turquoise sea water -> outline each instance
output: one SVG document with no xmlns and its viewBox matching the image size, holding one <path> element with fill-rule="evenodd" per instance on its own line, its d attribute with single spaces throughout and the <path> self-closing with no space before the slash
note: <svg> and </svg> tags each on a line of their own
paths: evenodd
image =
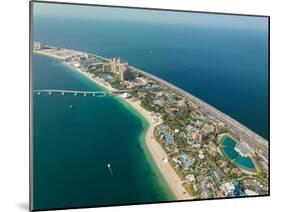
<svg viewBox="0 0 281 212">
<path fill-rule="evenodd" d="M 223 150 L 226 155 L 230 160 L 234 160 L 235 164 L 237 164 L 239 167 L 251 170 L 255 170 L 255 167 L 253 162 L 250 158 L 246 157 L 244 157 L 240 156 L 238 152 L 235 150 L 236 142 L 231 138 L 227 136 L 224 138 L 223 145 Z"/>
<path fill-rule="evenodd" d="M 36 15 L 33 20 L 33 39 L 46 44 L 95 53 L 107 57 L 119 57 L 128 60 L 129 64 L 145 70 L 186 90 L 229 115 L 264 137 L 268 139 L 268 118 L 267 37 L 266 24 L 258 29 L 247 27 L 232 27 L 226 22 L 226 27 L 213 25 L 179 23 L 173 24 L 166 19 L 156 22 L 145 21 L 137 22 L 128 20 L 110 19 L 105 12 L 99 19 L 75 17 L 62 15 L 51 16 L 45 15 Z M 57 95 L 47 96 L 34 96 L 34 206 L 38 209 L 138 203 L 173 200 L 170 190 L 157 170 L 146 149 L 142 138 L 147 127 L 146 122 L 134 111 L 113 97 L 100 98 L 64 96 Z M 35 89 L 70 89 L 97 90 L 101 89 L 55 60 L 35 54 L 33 68 L 33 83 Z M 111 163 L 113 177 L 107 167 L 107 163 Z M 69 109 L 68 105 L 73 105 L 75 109 Z M 252 23 L 245 17 L 246 23 Z M 230 156 L 234 152 L 229 148 Z"/>
<path fill-rule="evenodd" d="M 255 22 L 249 17 L 241 17 L 241 25 L 245 26 L 241 28 L 236 26 L 230 27 L 231 23 L 225 22 L 225 26 L 221 23 L 209 25 L 181 23 L 172 24 L 163 20 L 158 23 L 148 21 L 136 22 L 128 20 L 115 20 L 99 18 L 83 18 L 67 16 L 37 16 L 34 20 L 34 39 L 50 45 L 91 52 L 107 57 L 120 57 L 127 60 L 129 64 L 147 71 L 168 81 L 198 97 L 237 120 L 255 132 L 267 139 L 269 135 L 268 122 L 268 45 L 267 24 L 265 20 L 258 29 L 252 27 L 251 22 Z M 222 16 L 218 22 L 223 22 L 226 18 Z"/>
<path fill-rule="evenodd" d="M 35 93 L 33 97 L 34 104 L 34 209 L 95 206 L 104 205 L 138 203 L 173 200 L 174 198 L 166 183 L 151 159 L 144 142 L 144 134 L 147 128 L 147 122 L 132 109 L 113 97 L 88 97 L 68 95 L 51 95 L 39 96 Z M 90 90 L 101 90 L 85 77 L 52 59 L 45 56 L 33 55 L 33 77 L 34 89 L 58 88 L 65 89 Z M 111 163 L 112 175 L 106 165 Z M 73 105 L 73 109 L 69 109 L 69 105 Z"/>
</svg>

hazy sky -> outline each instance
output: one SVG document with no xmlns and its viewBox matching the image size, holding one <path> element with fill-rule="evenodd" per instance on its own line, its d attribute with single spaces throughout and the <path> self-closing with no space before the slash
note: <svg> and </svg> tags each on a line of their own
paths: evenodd
<svg viewBox="0 0 281 212">
<path fill-rule="evenodd" d="M 126 21 L 144 22 L 159 23 L 169 23 L 182 24 L 184 23 L 189 24 L 204 25 L 222 27 L 233 27 L 250 29 L 254 29 L 267 30 L 267 18 L 259 17 L 236 16 L 232 15 L 220 15 L 184 12 L 180 12 L 160 11 L 150 10 L 132 9 L 89 6 L 58 4 L 56 4 L 35 2 L 33 11 L 34 15 L 47 16 L 53 16 L 68 17 L 100 19 Z"/>
</svg>

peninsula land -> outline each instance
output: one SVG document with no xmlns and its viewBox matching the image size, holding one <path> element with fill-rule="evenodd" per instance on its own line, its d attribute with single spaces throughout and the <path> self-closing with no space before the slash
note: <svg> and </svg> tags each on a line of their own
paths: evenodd
<svg viewBox="0 0 281 212">
<path fill-rule="evenodd" d="M 90 53 L 50 46 L 37 42 L 33 42 L 33 52 L 55 58 L 72 69 L 85 76 L 94 83 L 103 87 L 105 91 L 84 91 L 52 89 L 40 90 L 32 90 L 37 95 L 50 95 L 57 94 L 61 95 L 108 96 L 113 96 L 127 103 L 145 118 L 149 124 L 145 139 L 146 145 L 151 155 L 175 196 L 178 200 L 195 199 L 201 199 L 248 196 L 268 195 L 268 141 L 263 138 L 232 118 L 187 92 L 149 73 L 134 67 L 119 58 L 107 58 Z"/>
</svg>

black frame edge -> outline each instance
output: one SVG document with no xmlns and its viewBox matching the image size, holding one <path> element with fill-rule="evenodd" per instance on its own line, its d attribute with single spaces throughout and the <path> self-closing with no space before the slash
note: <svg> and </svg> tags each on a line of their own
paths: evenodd
<svg viewBox="0 0 281 212">
<path fill-rule="evenodd" d="M 32 82 L 32 54 L 33 38 L 32 34 L 33 34 L 33 7 L 33 1 L 29 1 L 29 211 L 33 211 L 33 135 L 33 126 L 32 115 L 33 109 L 32 104 L 33 106 L 32 97 L 32 89 L 33 91 Z"/>
<path fill-rule="evenodd" d="M 217 200 L 240 199 L 246 198 L 269 197 L 271 196 L 270 167 L 270 143 L 271 138 L 270 127 L 270 15 L 243 14 L 235 13 L 214 12 L 187 10 L 170 9 L 156 8 L 138 7 L 128 6 L 112 5 L 96 4 L 82 3 L 64 2 L 36 0 L 30 0 L 29 3 L 29 211 L 45 211 L 62 210 L 94 208 L 107 207 L 116 207 L 125 206 L 142 205 L 172 203 L 193 202 L 213 200 L 217 201 Z M 235 197 L 212 198 L 200 199 L 185 200 L 163 201 L 154 202 L 134 203 L 124 204 L 102 205 L 87 206 L 77 207 L 61 208 L 39 209 L 34 209 L 33 204 L 33 151 L 33 147 L 32 130 L 33 126 L 32 119 L 32 87 L 32 52 L 33 38 L 32 34 L 33 18 L 33 3 L 59 4 L 70 5 L 90 6 L 101 7 L 119 8 L 130 9 L 138 9 L 158 11 L 182 12 L 197 13 L 207 14 L 224 15 L 245 16 L 252 17 L 256 17 L 267 18 L 268 22 L 268 131 L 269 135 L 268 142 L 268 153 L 269 161 L 268 165 L 269 169 L 268 178 L 268 188 L 269 186 L 268 194 L 262 195 L 245 196 Z"/>
</svg>

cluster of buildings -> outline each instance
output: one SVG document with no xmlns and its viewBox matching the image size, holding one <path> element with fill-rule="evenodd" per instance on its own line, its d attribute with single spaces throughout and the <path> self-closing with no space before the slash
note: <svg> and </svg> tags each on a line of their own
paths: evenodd
<svg viewBox="0 0 281 212">
<path fill-rule="evenodd" d="M 120 81 L 131 81 L 136 79 L 139 75 L 138 71 L 134 68 L 129 67 L 127 62 L 123 61 L 119 58 L 118 59 L 114 58 L 109 61 L 110 62 L 105 62 L 103 66 L 103 71 L 107 72 L 111 72 L 115 73 Z"/>
<path fill-rule="evenodd" d="M 227 197 L 231 197 L 244 196 L 245 194 L 241 187 L 240 183 L 236 180 L 232 180 L 232 181 L 224 183 L 221 186 L 221 190 L 218 192 L 223 192 L 224 196 Z"/>
<path fill-rule="evenodd" d="M 218 150 L 220 144 L 216 142 L 220 137 L 221 133 L 218 132 L 225 127 L 219 122 L 214 123 L 206 118 L 206 116 L 200 113 L 191 111 L 187 122 L 186 119 L 182 118 L 186 123 L 185 127 L 172 128 L 172 126 L 165 122 L 156 128 L 156 136 L 168 154 L 168 160 L 173 167 L 175 168 L 185 184 L 190 185 L 188 189 L 192 188 L 192 193 L 195 193 L 198 198 L 208 198 L 231 197 L 249 195 L 266 194 L 268 187 L 258 181 L 239 181 L 235 179 L 248 175 L 236 166 L 229 166 L 230 163 L 227 160 Z M 169 107 L 170 104 L 166 104 L 167 97 L 166 92 L 160 90 L 155 93 L 155 99 L 153 99 L 152 104 L 160 104 L 165 107 Z M 246 143 L 238 142 L 235 150 L 244 156 L 252 157 L 254 153 L 248 147 Z M 177 113 L 181 110 L 179 105 L 177 111 L 172 111 L 168 114 Z M 180 148 L 178 141 L 182 141 Z M 159 102 L 161 98 L 163 98 L 163 102 Z M 174 108 L 175 103 L 173 103 Z"/>
<path fill-rule="evenodd" d="M 81 52 L 71 50 L 56 48 L 51 48 L 50 46 L 49 50 L 54 54 L 61 57 L 63 61 L 71 65 L 76 68 L 86 72 L 95 73 L 100 72 L 111 73 L 115 75 L 117 79 L 122 82 L 129 81 L 135 81 L 136 85 L 134 86 L 141 85 L 145 85 L 146 83 L 145 78 L 139 77 L 139 73 L 137 69 L 129 66 L 127 62 L 123 61 L 119 58 L 114 58 L 109 60 L 98 56 Z M 39 51 L 44 47 L 40 42 L 33 42 L 33 49 Z"/>
<path fill-rule="evenodd" d="M 267 192 L 267 188 L 266 183 L 262 183 L 257 179 L 255 175 L 248 175 L 239 168 L 235 166 L 219 151 L 220 137 L 225 131 L 229 132 L 228 126 L 215 116 L 209 113 L 195 104 L 173 90 L 164 86 L 159 82 L 148 76 L 140 73 L 137 69 L 130 66 L 119 58 L 108 59 L 90 54 L 63 49 L 56 52 L 56 54 L 63 57 L 64 61 L 78 69 L 87 72 L 92 73 L 94 77 L 98 78 L 112 85 L 117 83 L 123 89 L 129 89 L 133 91 L 129 94 L 125 93 L 124 99 L 129 95 L 141 101 L 141 106 L 157 115 L 164 121 L 155 128 L 155 134 L 157 139 L 167 153 L 169 162 L 180 176 L 184 183 L 190 185 L 194 194 L 199 198 L 233 197 L 237 196 L 263 194 Z M 251 157 L 256 154 L 249 145 L 249 141 L 245 142 L 238 142 L 234 150 L 244 157 Z M 44 47 L 38 42 L 34 42 L 33 45 L 34 50 L 39 50 Z M 268 164 L 262 160 L 261 166 L 266 174 L 268 171 Z M 246 176 L 245 180 L 238 181 L 235 179 L 242 178 Z"/>
<path fill-rule="evenodd" d="M 163 143 L 165 150 L 169 153 L 170 153 L 176 150 L 177 152 L 176 147 L 176 145 L 174 141 L 174 138 L 170 131 L 170 130 L 167 126 L 163 125 L 159 125 L 158 128 L 159 130 L 155 133 L 158 133 L 158 136 L 160 136 L 160 138 Z"/>
<path fill-rule="evenodd" d="M 39 42 L 33 42 L 33 49 L 36 50 L 41 50 L 43 48 L 43 44 Z"/>
<path fill-rule="evenodd" d="M 139 77 L 141 76 L 134 78 L 126 78 L 126 80 L 122 81 L 120 84 L 124 86 L 129 89 L 135 89 L 144 88 L 148 86 L 148 81 L 143 77 Z"/>
</svg>

